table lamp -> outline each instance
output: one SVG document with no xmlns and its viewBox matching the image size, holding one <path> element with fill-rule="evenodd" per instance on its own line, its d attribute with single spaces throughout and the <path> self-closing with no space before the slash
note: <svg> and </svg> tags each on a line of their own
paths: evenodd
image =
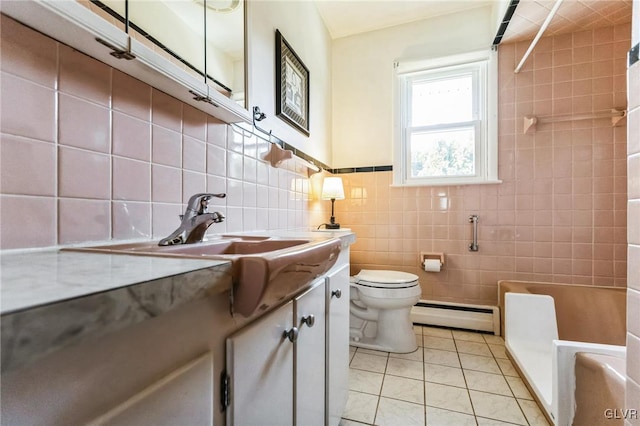
<svg viewBox="0 0 640 426">
<path fill-rule="evenodd" d="M 325 224 L 326 229 L 340 229 L 340 224 L 335 222 L 334 209 L 334 204 L 336 199 L 345 199 L 343 184 L 341 177 L 326 177 L 323 183 L 321 199 L 326 200 L 331 200 L 331 212 L 330 223 Z"/>
</svg>

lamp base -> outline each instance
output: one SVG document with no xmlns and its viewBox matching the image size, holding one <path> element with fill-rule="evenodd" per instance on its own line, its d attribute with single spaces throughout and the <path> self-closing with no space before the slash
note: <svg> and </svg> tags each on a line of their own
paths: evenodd
<svg viewBox="0 0 640 426">
<path fill-rule="evenodd" d="M 340 224 L 338 223 L 326 223 L 325 226 L 326 229 L 340 229 Z"/>
</svg>

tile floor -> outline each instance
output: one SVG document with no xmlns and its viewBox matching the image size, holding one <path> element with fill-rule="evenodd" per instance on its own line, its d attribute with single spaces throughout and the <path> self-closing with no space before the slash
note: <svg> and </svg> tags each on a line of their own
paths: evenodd
<svg viewBox="0 0 640 426">
<path fill-rule="evenodd" d="M 349 398 L 340 426 L 378 425 L 383 426 L 402 426 L 527 425 L 549 425 L 504 352 L 504 342 L 502 337 L 479 333 L 430 327 L 414 326 L 419 347 L 417 351 L 407 354 L 396 354 L 351 347 Z"/>
</svg>

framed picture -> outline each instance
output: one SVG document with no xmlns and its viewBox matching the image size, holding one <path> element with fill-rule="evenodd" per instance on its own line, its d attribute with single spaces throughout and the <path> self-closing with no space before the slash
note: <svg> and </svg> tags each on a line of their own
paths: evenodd
<svg viewBox="0 0 640 426">
<path fill-rule="evenodd" d="M 309 136 L 309 71 L 279 31 L 280 30 L 276 30 L 276 56 L 275 60 L 276 66 L 276 115 L 306 135 Z"/>
</svg>

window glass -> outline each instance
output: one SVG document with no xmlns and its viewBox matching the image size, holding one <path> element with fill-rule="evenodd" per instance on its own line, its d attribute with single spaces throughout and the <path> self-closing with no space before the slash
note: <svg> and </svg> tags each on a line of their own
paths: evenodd
<svg viewBox="0 0 640 426">
<path fill-rule="evenodd" d="M 427 79 L 413 80 L 411 86 L 411 126 L 419 126 L 468 121 L 472 120 L 474 115 L 473 106 L 473 79 L 471 73 L 459 76 L 439 78 L 431 80 Z"/>
<path fill-rule="evenodd" d="M 497 93 L 497 70 L 492 52 L 466 55 L 471 59 L 449 58 L 431 61 L 423 68 L 397 66 L 396 122 L 398 123 L 394 146 L 394 185 L 436 185 L 497 182 L 497 119 L 496 115 Z"/>
</svg>

